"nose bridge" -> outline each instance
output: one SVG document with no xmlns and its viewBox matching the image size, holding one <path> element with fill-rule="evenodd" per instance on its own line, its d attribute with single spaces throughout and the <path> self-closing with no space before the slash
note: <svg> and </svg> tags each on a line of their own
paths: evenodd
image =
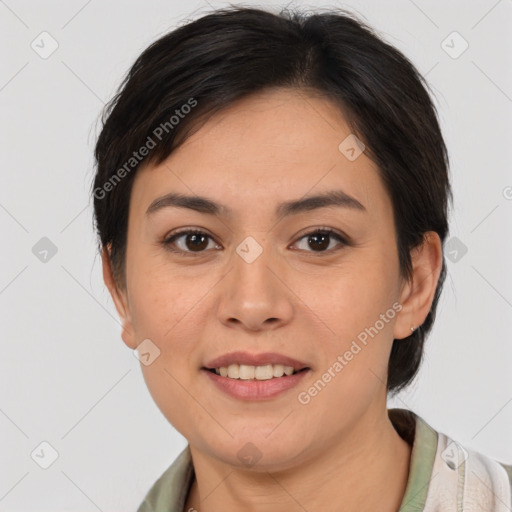
<svg viewBox="0 0 512 512">
<path fill-rule="evenodd" d="M 275 251 L 268 244 L 268 238 L 263 235 L 249 235 L 236 247 L 233 257 L 233 266 L 221 297 L 221 304 L 219 310 L 220 320 L 226 322 L 232 322 L 236 319 L 239 323 L 244 324 L 251 329 L 257 329 L 262 328 L 265 321 L 272 318 L 274 323 L 278 320 L 282 322 L 288 320 L 292 313 L 292 306 L 289 295 L 280 279 L 276 275 L 282 267 L 277 260 Z"/>
<path fill-rule="evenodd" d="M 249 286 L 253 294 L 268 293 L 273 285 L 269 281 L 274 281 L 275 277 L 269 267 L 275 267 L 277 262 L 273 261 L 273 251 L 269 244 L 268 238 L 264 234 L 249 235 L 241 241 L 235 249 L 235 254 L 233 258 L 234 269 L 235 289 L 238 290 L 243 286 Z"/>
</svg>

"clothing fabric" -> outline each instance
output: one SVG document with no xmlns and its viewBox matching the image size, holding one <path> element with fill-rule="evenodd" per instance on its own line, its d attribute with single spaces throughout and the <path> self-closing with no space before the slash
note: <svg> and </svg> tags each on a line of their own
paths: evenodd
<svg viewBox="0 0 512 512">
<path fill-rule="evenodd" d="M 399 512 L 510 512 L 512 508 L 512 465 L 497 461 L 475 451 L 464 447 L 446 435 L 433 429 L 427 422 L 413 412 L 405 409 L 388 409 L 389 418 L 400 436 L 412 446 L 409 475 L 404 496 Z M 188 444 L 168 469 L 164 472 L 147 493 L 137 512 L 183 512 L 195 474 Z"/>
</svg>

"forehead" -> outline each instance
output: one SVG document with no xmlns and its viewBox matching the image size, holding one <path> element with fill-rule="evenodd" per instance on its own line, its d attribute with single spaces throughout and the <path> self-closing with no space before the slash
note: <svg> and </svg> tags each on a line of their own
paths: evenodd
<svg viewBox="0 0 512 512">
<path fill-rule="evenodd" d="M 174 191 L 184 194 L 205 196 L 227 205 L 234 213 L 332 190 L 341 190 L 356 198 L 369 210 L 391 208 L 376 165 L 363 152 L 355 160 L 348 158 L 339 145 L 353 135 L 339 108 L 329 100 L 316 94 L 284 89 L 255 94 L 236 102 L 221 112 L 214 115 L 163 162 L 157 166 L 151 165 L 141 168 L 136 175 L 131 198 L 142 208 L 147 208 L 155 198 Z"/>
</svg>

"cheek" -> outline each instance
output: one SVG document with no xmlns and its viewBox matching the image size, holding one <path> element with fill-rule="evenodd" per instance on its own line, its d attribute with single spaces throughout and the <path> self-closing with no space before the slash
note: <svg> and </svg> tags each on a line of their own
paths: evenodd
<svg viewBox="0 0 512 512">
<path fill-rule="evenodd" d="M 347 398 L 373 391 L 380 385 L 384 385 L 387 366 L 393 338 L 393 328 L 400 305 L 396 302 L 395 289 L 397 276 L 386 266 L 384 261 L 376 259 L 364 261 L 360 258 L 352 261 L 337 272 L 333 272 L 329 281 L 310 289 L 309 300 L 305 301 L 322 321 L 317 323 L 325 334 L 322 338 L 323 366 L 319 370 L 321 374 L 329 369 L 338 376 L 331 382 L 337 382 L 330 387 Z M 322 380 L 330 379 L 328 375 Z"/>
<path fill-rule="evenodd" d="M 201 286 L 194 287 L 185 285 L 180 279 L 166 277 L 162 274 L 147 272 L 137 285 L 133 280 L 132 313 L 136 335 L 141 340 L 149 338 L 156 346 L 157 357 L 148 365 L 140 364 L 148 390 L 158 407 L 170 423 L 182 434 L 190 430 L 187 418 L 182 412 L 191 406 L 191 380 L 198 371 L 197 354 L 197 342 L 201 337 L 200 322 L 196 321 L 201 299 L 204 294 L 201 290 Z"/>
<path fill-rule="evenodd" d="M 366 327 L 374 324 L 392 305 L 396 301 L 397 278 L 392 269 L 392 265 L 386 266 L 382 260 L 374 259 L 364 259 L 358 255 L 351 260 L 347 259 L 338 268 L 334 268 L 329 271 L 328 279 L 314 280 L 303 281 L 301 296 L 307 298 L 305 302 L 334 332 L 337 339 L 345 339 L 355 336 Z"/>
<path fill-rule="evenodd" d="M 150 263 L 141 262 L 138 271 L 133 274 L 130 288 L 132 317 L 136 328 L 140 335 L 147 336 L 152 335 L 162 343 L 166 340 L 175 338 L 178 332 L 185 334 L 184 330 L 193 329 L 196 324 L 190 320 L 194 315 L 206 292 L 214 283 L 208 284 L 212 278 L 196 276 L 192 279 L 180 275 L 179 271 L 169 272 L 169 269 Z"/>
</svg>

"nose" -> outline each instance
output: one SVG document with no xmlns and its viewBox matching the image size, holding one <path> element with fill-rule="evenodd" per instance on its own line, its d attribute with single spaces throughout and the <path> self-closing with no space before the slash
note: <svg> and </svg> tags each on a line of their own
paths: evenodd
<svg viewBox="0 0 512 512">
<path fill-rule="evenodd" d="M 220 294 L 218 313 L 219 320 L 229 327 L 237 327 L 251 331 L 276 329 L 288 323 L 292 319 L 294 312 L 293 300 L 294 294 L 286 285 L 285 267 L 279 263 L 273 250 L 254 239 L 249 238 L 246 244 L 241 243 L 233 257 L 233 265 L 223 282 Z"/>
</svg>

